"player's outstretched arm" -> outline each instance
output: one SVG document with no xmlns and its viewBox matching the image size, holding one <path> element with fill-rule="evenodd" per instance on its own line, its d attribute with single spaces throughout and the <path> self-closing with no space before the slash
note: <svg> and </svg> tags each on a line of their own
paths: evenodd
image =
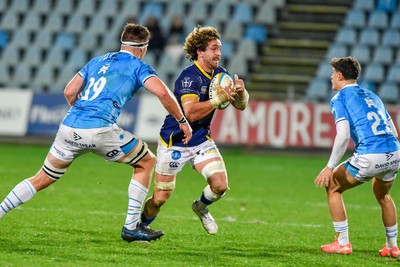
<svg viewBox="0 0 400 267">
<path fill-rule="evenodd" d="M 183 113 L 175 97 L 162 80 L 155 76 L 153 76 L 146 80 L 144 84 L 147 90 L 156 95 L 164 107 L 179 123 L 180 128 L 184 134 L 184 138 L 183 143 L 186 144 L 188 143 L 192 136 L 192 130 L 190 125 Z"/>
</svg>

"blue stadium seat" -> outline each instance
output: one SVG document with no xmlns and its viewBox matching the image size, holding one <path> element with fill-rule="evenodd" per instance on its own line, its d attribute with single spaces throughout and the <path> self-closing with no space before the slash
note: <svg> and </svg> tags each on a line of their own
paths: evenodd
<svg viewBox="0 0 400 267">
<path fill-rule="evenodd" d="M 364 11 L 363 10 L 359 10 L 353 9 L 348 12 L 344 22 L 345 25 L 350 27 L 354 27 L 358 29 L 364 28 L 366 25 L 366 16 Z"/>
<path fill-rule="evenodd" d="M 234 22 L 232 21 L 228 23 L 227 24 L 223 33 L 223 37 L 229 40 L 236 41 L 238 41 L 243 38 L 243 25 L 239 22 Z"/>
<path fill-rule="evenodd" d="M 73 1 L 67 0 L 58 0 L 60 1 L 55 1 L 55 5 L 52 13 L 49 14 L 60 15 L 70 15 L 74 13 L 73 8 Z"/>
<path fill-rule="evenodd" d="M 93 33 L 89 32 L 87 32 L 81 34 L 79 40 L 79 48 L 84 50 L 87 51 L 93 50 L 97 45 L 99 45 L 96 41 L 96 37 Z"/>
<path fill-rule="evenodd" d="M 249 39 L 243 39 L 239 41 L 237 48 L 237 56 L 241 57 L 248 60 L 255 60 L 257 57 L 258 53 L 257 48 L 257 44 L 253 41 Z"/>
<path fill-rule="evenodd" d="M 88 31 L 94 34 L 104 34 L 104 35 L 108 34 L 109 29 L 108 28 L 107 22 L 107 18 L 106 16 L 98 15 L 92 18 L 88 28 Z"/>
<path fill-rule="evenodd" d="M 350 56 L 356 57 L 358 61 L 362 64 L 370 63 L 371 59 L 371 52 L 369 47 L 365 45 L 354 45 L 351 49 Z"/>
<path fill-rule="evenodd" d="M 370 27 L 377 28 L 381 30 L 387 28 L 389 23 L 388 14 L 385 12 L 381 10 L 376 10 L 369 14 L 368 25 Z"/>
<path fill-rule="evenodd" d="M 24 13 L 28 11 L 30 7 L 29 2 L 28 0 L 12 0 L 9 9 L 9 11 L 11 11 L 19 13 Z"/>
<path fill-rule="evenodd" d="M 188 14 L 187 19 L 195 23 L 197 23 L 204 19 L 206 17 L 208 17 L 207 6 L 203 1 L 195 1 L 190 5 L 190 9 Z M 186 19 L 185 22 L 187 21 Z"/>
<path fill-rule="evenodd" d="M 0 86 L 2 86 L 4 87 L 8 85 L 10 81 L 10 76 L 8 66 L 4 64 L 0 64 Z"/>
<path fill-rule="evenodd" d="M 353 27 L 345 27 L 347 26 L 343 27 L 337 32 L 335 39 L 336 43 L 342 44 L 351 45 L 355 44 L 357 41 L 357 33 L 355 28 Z"/>
<path fill-rule="evenodd" d="M 55 46 L 58 47 L 62 48 L 64 50 L 73 50 L 75 45 L 75 37 L 74 35 L 70 33 L 66 33 L 60 32 L 61 33 L 57 34 L 55 41 Z"/>
<path fill-rule="evenodd" d="M 21 59 L 21 54 L 20 56 L 19 49 L 15 46 L 11 45 L 7 45 L 3 50 L 2 52 L 0 61 L 1 63 L 0 65 L 13 66 L 19 63 Z"/>
<path fill-rule="evenodd" d="M 248 66 L 247 61 L 241 58 L 236 56 L 231 58 L 230 59 L 228 63 L 228 70 L 233 76 L 233 74 L 237 74 L 240 77 L 247 77 L 248 75 Z"/>
<path fill-rule="evenodd" d="M 391 19 L 390 26 L 391 28 L 399 30 L 400 28 L 400 11 L 398 12 L 397 12 L 393 14 Z"/>
<path fill-rule="evenodd" d="M 356 0 L 354 4 L 354 8 L 357 9 L 367 11 L 371 11 L 375 9 L 374 2 L 374 0 Z"/>
<path fill-rule="evenodd" d="M 43 28 L 52 33 L 57 33 L 63 29 L 63 21 L 62 16 L 59 15 L 61 14 L 54 13 L 50 13 L 47 18 L 47 20 Z"/>
<path fill-rule="evenodd" d="M 399 47 L 400 41 L 400 30 L 392 29 L 394 28 L 388 28 L 383 34 L 382 40 L 382 44 L 385 45 L 393 47 Z"/>
<path fill-rule="evenodd" d="M 305 100 L 310 101 L 326 101 L 329 97 L 329 84 L 327 80 L 322 78 L 317 77 L 312 80 L 308 86 L 306 92 L 305 96 Z"/>
<path fill-rule="evenodd" d="M 222 47 L 221 52 L 222 50 L 222 55 L 223 59 L 228 59 L 234 55 L 234 45 L 232 41 L 228 40 L 222 40 Z"/>
<path fill-rule="evenodd" d="M 348 53 L 347 48 L 347 46 L 342 44 L 333 43 L 328 49 L 326 56 L 327 59 L 330 59 L 334 57 L 346 57 Z"/>
<path fill-rule="evenodd" d="M 75 13 L 70 16 L 69 16 L 67 24 L 65 28 L 65 32 L 71 33 L 78 34 L 82 33 L 82 29 L 85 29 L 85 19 L 83 15 L 76 13 Z"/>
<path fill-rule="evenodd" d="M 395 12 L 397 7 L 397 0 L 375 0 L 377 1 L 376 5 L 376 9 L 389 12 Z"/>
<path fill-rule="evenodd" d="M 42 14 L 46 14 L 50 13 L 51 9 L 51 0 L 35 0 L 32 7 L 31 6 L 31 11 L 37 13 Z"/>
<path fill-rule="evenodd" d="M 268 25 L 272 25 L 276 23 L 276 20 L 277 14 L 276 8 L 271 1 L 267 1 L 263 3 L 262 2 L 261 7 L 258 7 L 259 11 L 258 9 L 254 22 Z"/>
<path fill-rule="evenodd" d="M 25 53 L 24 58 L 21 65 L 34 66 L 40 65 L 42 62 L 42 52 L 40 48 L 33 46 L 31 46 L 28 53 Z"/>
<path fill-rule="evenodd" d="M 19 24 L 18 23 L 18 15 L 16 12 L 9 10 L 2 16 L 0 25 L 0 29 L 5 30 L 12 31 L 18 28 Z"/>
<path fill-rule="evenodd" d="M 15 87 L 19 88 L 21 87 L 25 87 L 25 88 L 29 86 L 32 79 L 30 66 L 25 64 L 18 64 L 15 69 L 13 77 L 11 81 L 12 86 Z"/>
<path fill-rule="evenodd" d="M 400 84 L 400 62 L 389 67 L 387 77 L 387 81 L 390 82 L 395 82 L 399 84 Z"/>
<path fill-rule="evenodd" d="M 329 63 L 329 60 L 330 59 L 322 61 L 318 66 L 317 71 L 317 76 L 318 78 L 329 79 L 331 77 L 332 73 L 332 68 Z"/>
<path fill-rule="evenodd" d="M 380 63 L 386 65 L 392 64 L 394 57 L 393 51 L 391 47 L 383 45 L 379 46 L 374 50 L 373 62 Z"/>
<path fill-rule="evenodd" d="M 257 43 L 262 43 L 266 42 L 267 38 L 267 30 L 265 26 L 261 24 L 249 24 L 245 30 L 244 34 L 244 38 L 252 40 Z"/>
<path fill-rule="evenodd" d="M 97 13 L 95 2 L 95 0 L 85 0 L 83 1 L 77 1 L 77 6 L 74 13 L 83 16 L 89 16 L 91 17 L 94 16 L 92 15 Z"/>
<path fill-rule="evenodd" d="M 374 28 L 368 27 L 361 31 L 359 44 L 362 44 L 370 46 L 376 46 L 380 44 L 380 38 L 378 30 Z"/>
<path fill-rule="evenodd" d="M 32 43 L 31 36 L 31 34 L 27 31 L 23 29 L 18 29 L 13 32 L 13 35 L 9 44 L 19 48 L 23 48 L 27 46 L 28 44 Z"/>
<path fill-rule="evenodd" d="M 97 13 L 98 16 L 111 16 L 109 17 L 115 16 L 115 14 L 119 13 L 118 10 L 118 1 L 112 0 L 104 0 L 100 1 L 100 7 L 98 12 Z M 131 1 L 127 1 L 125 2 L 129 2 Z"/>
<path fill-rule="evenodd" d="M 7 31 L 0 30 L 0 49 L 4 48 L 7 44 L 8 45 L 9 40 L 9 36 Z"/>
<path fill-rule="evenodd" d="M 232 16 L 232 21 L 235 21 L 240 22 L 245 24 L 250 23 L 253 21 L 253 13 L 252 8 L 249 4 L 245 2 L 242 2 L 235 6 L 234 12 Z"/>
<path fill-rule="evenodd" d="M 399 103 L 399 99 L 400 95 L 399 92 L 399 88 L 397 84 L 393 82 L 385 82 L 380 86 L 378 91 L 378 95 L 384 103 L 394 104 Z"/>
<path fill-rule="evenodd" d="M 27 12 L 22 25 L 21 28 L 25 30 L 31 31 L 35 31 L 41 28 L 40 17 L 40 16 L 38 13 L 34 12 Z"/>
<path fill-rule="evenodd" d="M 372 63 L 366 66 L 364 74 L 363 79 L 364 80 L 368 82 L 380 83 L 384 81 L 385 77 L 384 65 L 377 63 Z"/>
<path fill-rule="evenodd" d="M 218 1 L 213 7 L 211 13 L 212 11 L 210 19 L 215 20 L 217 20 L 221 22 L 227 22 L 225 23 L 229 24 L 231 14 L 230 11 L 230 3 L 229 3 L 225 1 Z"/>
<path fill-rule="evenodd" d="M 36 31 L 35 38 L 34 43 L 33 41 L 33 46 L 44 49 L 46 49 L 52 45 L 52 33 L 46 29 L 44 28 L 43 28 Z"/>
<path fill-rule="evenodd" d="M 149 16 L 154 17 L 158 20 L 161 21 L 162 18 L 164 14 L 162 3 L 156 2 L 146 2 L 142 10 L 141 14 L 139 18 L 139 23 L 144 24 L 145 24 Z"/>
</svg>

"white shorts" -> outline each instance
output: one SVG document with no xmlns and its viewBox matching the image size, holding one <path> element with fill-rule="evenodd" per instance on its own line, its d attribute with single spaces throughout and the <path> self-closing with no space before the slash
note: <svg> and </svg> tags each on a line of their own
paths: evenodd
<svg viewBox="0 0 400 267">
<path fill-rule="evenodd" d="M 60 126 L 54 141 L 50 150 L 51 154 L 60 159 L 69 162 L 79 156 L 88 152 L 92 152 L 102 157 L 106 160 L 111 162 L 116 161 L 126 154 L 132 151 L 132 150 L 139 142 L 139 145 L 143 144 L 144 148 L 142 148 L 147 150 L 147 145 L 139 138 L 138 138 L 131 133 L 123 130 L 115 124 L 109 127 L 96 128 L 90 129 L 83 129 L 73 128 L 60 124 Z"/>
<path fill-rule="evenodd" d="M 361 182 L 366 182 L 370 180 L 375 177 L 384 181 L 391 181 L 395 179 L 399 168 L 400 162 L 400 150 L 394 152 L 379 154 L 367 154 L 359 155 L 354 153 L 352 157 L 347 160 L 344 164 L 346 168 L 355 179 Z"/>
<path fill-rule="evenodd" d="M 197 164 L 209 159 L 219 157 L 222 161 L 222 157 L 214 141 L 208 140 L 197 146 L 191 147 L 184 147 L 172 146 L 168 148 L 164 146 L 161 142 L 158 142 L 156 172 L 165 175 L 175 175 L 180 172 L 186 163 L 189 162 L 192 167 Z"/>
</svg>

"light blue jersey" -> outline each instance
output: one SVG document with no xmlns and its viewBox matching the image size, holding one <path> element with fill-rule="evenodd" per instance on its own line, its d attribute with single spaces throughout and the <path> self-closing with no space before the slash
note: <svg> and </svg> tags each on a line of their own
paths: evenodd
<svg viewBox="0 0 400 267">
<path fill-rule="evenodd" d="M 331 99 L 331 111 L 337 124 L 341 120 L 349 120 L 351 138 L 354 143 L 357 154 L 372 154 L 393 152 L 400 149 L 400 145 L 392 130 L 389 125 L 391 118 L 380 98 L 372 92 L 361 86 L 355 85 L 344 87 Z"/>
<path fill-rule="evenodd" d="M 79 75 L 85 80 L 85 86 L 83 90 L 82 95 L 70 109 L 67 114 L 62 123 L 69 127 L 85 129 L 92 128 L 99 128 L 109 126 L 115 123 L 123 107 L 127 101 L 131 99 L 138 90 L 143 87 L 144 83 L 148 78 L 156 75 L 155 70 L 128 51 L 121 51 L 106 54 L 92 59 L 79 71 Z"/>
</svg>

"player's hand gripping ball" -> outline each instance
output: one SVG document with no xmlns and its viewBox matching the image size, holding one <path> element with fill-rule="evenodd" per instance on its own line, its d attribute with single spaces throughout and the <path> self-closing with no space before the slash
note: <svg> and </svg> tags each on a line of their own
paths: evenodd
<svg viewBox="0 0 400 267">
<path fill-rule="evenodd" d="M 234 90 L 234 84 L 233 80 L 229 75 L 229 74 L 223 72 L 215 75 L 212 80 L 209 87 L 209 97 L 211 101 L 217 105 L 216 108 L 219 109 L 224 109 L 228 107 L 230 103 L 230 92 L 226 91 L 228 90 Z"/>
</svg>

